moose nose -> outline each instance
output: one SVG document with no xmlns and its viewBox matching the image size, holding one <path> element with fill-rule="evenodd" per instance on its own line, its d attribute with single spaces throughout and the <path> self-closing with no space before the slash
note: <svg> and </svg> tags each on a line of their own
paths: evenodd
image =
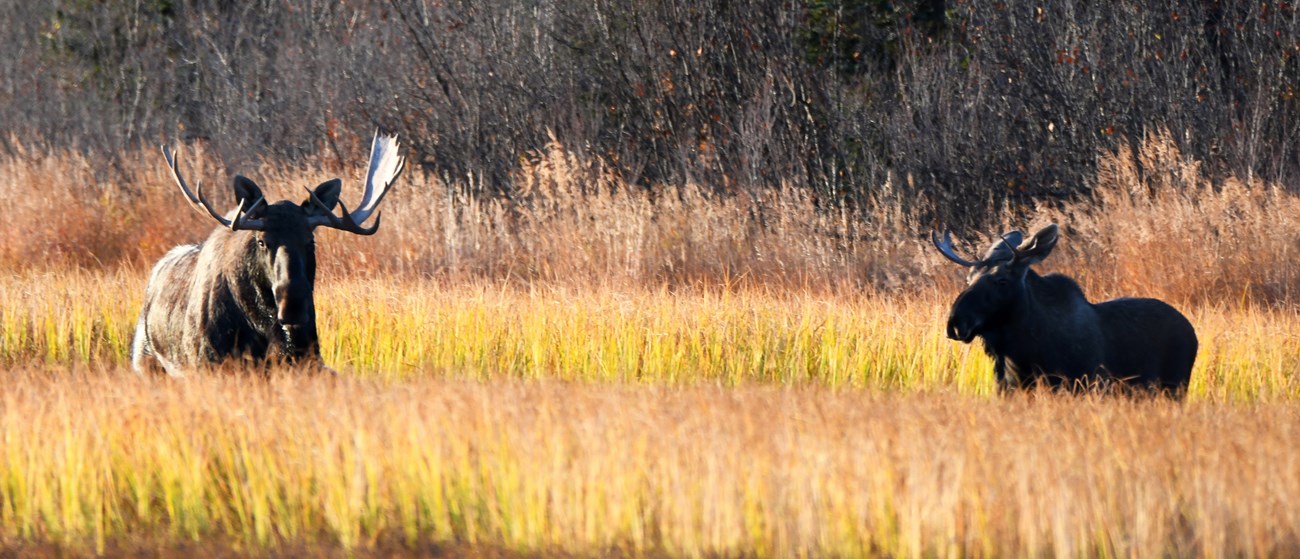
<svg viewBox="0 0 1300 559">
<path fill-rule="evenodd" d="M 962 339 L 959 333 L 958 328 L 954 321 L 950 320 L 947 325 L 946 333 L 948 338 L 954 340 L 960 340 Z"/>
<path fill-rule="evenodd" d="M 276 318 L 282 324 L 288 326 L 299 326 L 308 320 L 309 314 L 310 302 L 299 294 L 284 289 L 277 296 L 276 305 L 277 309 Z"/>
<path fill-rule="evenodd" d="M 947 326 L 947 338 L 960 341 L 964 343 L 968 343 L 974 339 L 975 335 L 975 326 L 967 323 L 954 317 L 950 317 Z"/>
<path fill-rule="evenodd" d="M 298 305 L 289 300 L 281 300 L 277 306 L 277 319 L 281 324 L 289 326 L 295 326 L 300 325 L 304 322 L 305 314 L 301 310 L 301 305 Z"/>
</svg>

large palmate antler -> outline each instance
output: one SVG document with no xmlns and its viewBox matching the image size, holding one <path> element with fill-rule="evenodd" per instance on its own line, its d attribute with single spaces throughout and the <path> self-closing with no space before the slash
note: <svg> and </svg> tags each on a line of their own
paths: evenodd
<svg viewBox="0 0 1300 559">
<path fill-rule="evenodd" d="M 931 235 L 932 242 L 939 251 L 947 258 L 955 263 L 965 267 L 970 267 L 975 266 L 979 262 L 967 260 L 957 255 L 953 246 L 949 230 L 946 229 L 941 240 L 937 232 L 932 230 Z"/>
<path fill-rule="evenodd" d="M 224 226 L 234 230 L 263 230 L 265 226 L 264 220 L 251 218 L 265 203 L 265 199 L 260 196 L 245 209 L 244 205 L 248 200 L 240 200 L 233 220 L 227 219 L 215 210 L 203 194 L 201 180 L 198 184 L 197 195 L 188 187 L 178 170 L 178 163 L 169 149 L 165 144 L 161 148 L 174 180 L 191 205 L 197 209 L 201 208 Z"/>
<path fill-rule="evenodd" d="M 339 202 L 341 217 L 337 215 L 309 189 L 310 201 L 325 213 L 308 219 L 311 226 L 324 226 L 363 235 L 371 235 L 378 231 L 381 215 L 376 214 L 374 224 L 367 229 L 361 225 L 370 217 L 404 168 L 405 158 L 398 154 L 399 145 L 396 136 L 381 135 L 377 130 L 372 145 L 368 172 L 362 197 L 355 210 L 350 212 L 343 203 Z"/>
</svg>

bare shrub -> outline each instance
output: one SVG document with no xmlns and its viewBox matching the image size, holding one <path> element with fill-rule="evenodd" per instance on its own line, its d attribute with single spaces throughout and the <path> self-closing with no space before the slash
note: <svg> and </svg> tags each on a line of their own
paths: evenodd
<svg viewBox="0 0 1300 559">
<path fill-rule="evenodd" d="M 11 24 L 0 30 L 0 125 L 22 137 L 24 146 L 48 145 L 95 154 L 117 173 L 138 146 L 178 139 L 206 141 L 229 173 L 265 161 L 303 161 L 346 170 L 376 125 L 407 138 L 416 163 L 446 182 L 459 183 L 475 198 L 517 196 L 518 161 L 556 138 L 580 159 L 602 161 L 625 182 L 644 189 L 702 188 L 716 193 L 758 195 L 765 189 L 807 189 L 821 212 L 875 204 L 885 183 L 906 200 L 925 200 L 924 222 L 979 226 L 1044 203 L 1058 207 L 1085 195 L 1102 154 L 1161 129 L 1216 182 L 1231 176 L 1294 188 L 1300 167 L 1299 14 L 1290 4 L 1224 4 L 1187 1 L 1012 3 L 844 0 L 787 4 L 766 0 L 731 2 L 568 0 L 537 5 L 401 0 L 386 3 L 181 1 L 3 4 L 0 12 Z"/>
</svg>

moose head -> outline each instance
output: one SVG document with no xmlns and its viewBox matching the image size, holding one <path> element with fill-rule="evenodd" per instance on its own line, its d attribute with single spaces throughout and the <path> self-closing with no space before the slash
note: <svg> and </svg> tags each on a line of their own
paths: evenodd
<svg viewBox="0 0 1300 559">
<path fill-rule="evenodd" d="M 932 241 L 938 250 L 951 261 L 969 269 L 966 288 L 961 292 L 953 304 L 948 321 L 947 332 L 949 338 L 968 343 L 990 326 L 995 326 L 1016 310 L 1026 294 L 1026 277 L 1031 265 L 1040 262 L 1050 254 L 1058 240 L 1058 227 L 1054 223 L 1041 229 L 1025 242 L 1021 231 L 1010 231 L 990 247 L 981 259 L 974 261 L 967 260 L 956 254 L 952 244 L 950 233 L 945 232 L 941 240 L 936 231 L 932 233 Z"/>
</svg>

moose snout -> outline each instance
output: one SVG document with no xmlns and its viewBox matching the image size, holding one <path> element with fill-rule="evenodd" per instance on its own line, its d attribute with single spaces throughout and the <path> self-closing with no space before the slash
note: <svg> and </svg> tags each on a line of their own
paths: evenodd
<svg viewBox="0 0 1300 559">
<path fill-rule="evenodd" d="M 311 319 L 311 310 L 312 306 L 310 293 L 290 285 L 278 285 L 275 289 L 276 318 L 279 323 L 286 326 L 302 326 Z"/>
<path fill-rule="evenodd" d="M 300 322 L 300 318 L 297 314 L 287 309 L 288 304 L 282 303 L 278 306 L 277 321 L 285 325 L 295 325 Z"/>
<path fill-rule="evenodd" d="M 306 305 L 292 299 L 286 298 L 277 302 L 277 319 L 282 325 L 291 326 L 299 326 L 304 324 L 307 319 Z"/>
<path fill-rule="evenodd" d="M 976 330 L 978 326 L 970 321 L 962 319 L 955 315 L 951 315 L 948 320 L 946 333 L 948 338 L 966 343 L 970 342 L 974 339 Z"/>
</svg>

